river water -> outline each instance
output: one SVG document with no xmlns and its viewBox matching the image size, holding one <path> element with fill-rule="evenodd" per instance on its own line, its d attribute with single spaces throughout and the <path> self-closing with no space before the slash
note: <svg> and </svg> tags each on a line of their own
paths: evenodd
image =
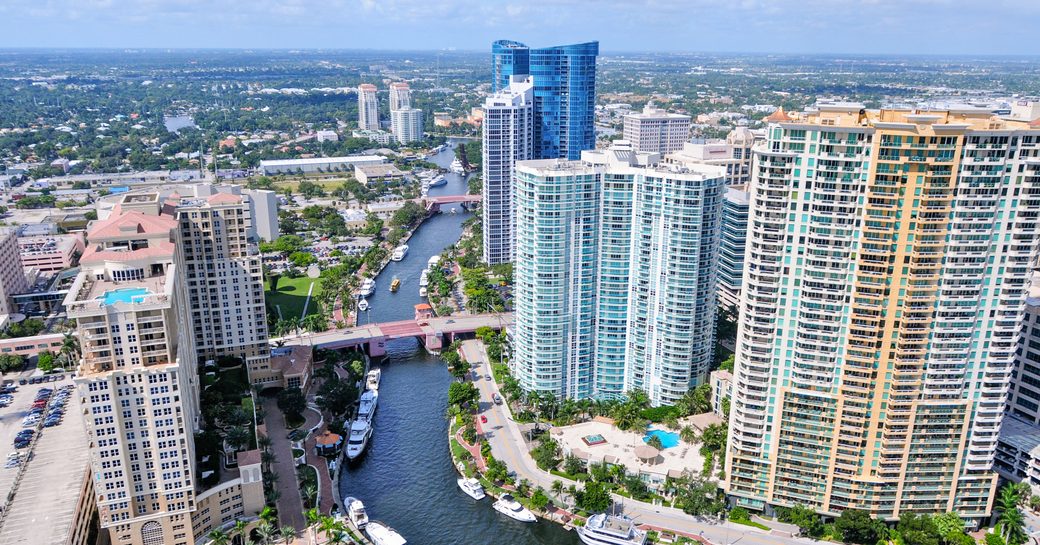
<svg viewBox="0 0 1040 545">
<path fill-rule="evenodd" d="M 465 495 L 456 485 L 457 474 L 452 465 L 447 439 L 448 423 L 444 416 L 447 403 L 447 389 L 452 379 L 445 366 L 438 358 L 428 355 L 413 338 L 388 342 L 387 357 L 378 364 L 383 368 L 379 402 L 374 423 L 375 434 L 360 462 L 341 471 L 340 489 L 341 497 L 355 496 L 364 502 L 371 518 L 388 524 L 404 536 L 410 545 L 570 545 L 579 543 L 576 535 L 555 524 L 542 521 L 532 524 L 516 522 L 494 511 L 490 497 L 477 502 Z M 378 278 L 375 293 L 368 298 L 372 309 L 361 318 L 363 323 L 403 320 L 414 317 L 414 305 L 422 301 L 418 294 L 418 278 L 428 259 L 456 242 L 462 230 L 461 224 L 470 214 L 441 214 L 426 221 L 408 241 L 410 251 L 403 261 L 390 263 Z M 465 194 L 467 187 L 463 176 L 447 174 L 447 185 L 429 190 L 431 195 Z M 450 149 L 431 159 L 446 168 L 454 157 Z M 398 293 L 389 293 L 388 287 L 394 275 L 403 281 Z"/>
</svg>

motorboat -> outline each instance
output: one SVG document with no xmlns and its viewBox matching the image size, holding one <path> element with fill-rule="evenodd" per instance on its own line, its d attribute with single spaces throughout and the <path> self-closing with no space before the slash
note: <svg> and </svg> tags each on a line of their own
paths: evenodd
<svg viewBox="0 0 1040 545">
<path fill-rule="evenodd" d="M 601 513 L 590 516 L 585 525 L 577 527 L 576 531 L 582 543 L 589 545 L 644 545 L 647 537 L 646 532 L 637 528 L 633 520 L 626 516 L 620 515 L 609 515 L 605 513 Z"/>
<path fill-rule="evenodd" d="M 449 167 L 452 172 L 459 174 L 464 174 L 465 170 L 462 163 L 460 159 L 456 157 L 452 162 Z"/>
<path fill-rule="evenodd" d="M 431 269 L 437 265 L 439 264 L 441 257 L 440 255 L 436 254 L 429 258 L 428 263 L 427 269 Z"/>
<path fill-rule="evenodd" d="M 394 293 L 398 291 L 400 287 L 401 283 L 400 279 L 394 277 L 389 287 L 390 292 Z"/>
<path fill-rule="evenodd" d="M 381 369 L 372 369 L 367 373 L 366 378 L 366 389 L 373 391 L 378 391 L 379 386 L 381 378 Z"/>
<path fill-rule="evenodd" d="M 407 541 L 397 532 L 387 525 L 378 521 L 370 521 L 365 529 L 365 533 L 374 545 L 406 545 Z"/>
<path fill-rule="evenodd" d="M 377 407 L 378 399 L 378 390 L 366 390 L 360 397 L 357 415 L 357 420 L 364 420 L 367 422 L 371 422 Z"/>
<path fill-rule="evenodd" d="M 359 298 L 366 298 L 370 296 L 374 293 L 376 284 L 374 279 L 366 279 L 361 285 L 357 293 Z"/>
<path fill-rule="evenodd" d="M 517 501 L 509 494 L 504 494 L 492 505 L 495 510 L 515 520 L 523 522 L 537 522 L 536 517 L 530 511 Z"/>
<path fill-rule="evenodd" d="M 419 290 L 419 296 L 422 297 L 427 297 L 428 295 L 428 291 L 426 287 L 420 287 Z"/>
<path fill-rule="evenodd" d="M 363 530 L 369 521 L 364 505 L 359 499 L 351 497 L 346 497 L 343 502 L 346 507 L 347 515 L 347 519 L 358 531 Z"/>
<path fill-rule="evenodd" d="M 408 245 L 401 245 L 394 249 L 391 258 L 394 261 L 402 261 L 407 254 L 409 249 Z"/>
<path fill-rule="evenodd" d="M 484 489 L 478 480 L 474 478 L 460 478 L 456 480 L 460 489 L 475 500 L 482 500 L 485 496 Z"/>
<path fill-rule="evenodd" d="M 447 180 L 443 175 L 438 175 L 429 180 L 429 187 L 439 187 L 447 184 Z"/>
<path fill-rule="evenodd" d="M 424 269 L 420 277 L 419 282 L 419 287 L 427 287 L 429 284 L 429 269 Z"/>
<path fill-rule="evenodd" d="M 351 425 L 346 451 L 346 455 L 349 460 L 357 459 L 364 451 L 372 435 L 372 429 L 369 422 L 361 418 L 357 418 Z"/>
<path fill-rule="evenodd" d="M 361 299 L 358 303 L 358 310 L 362 312 L 368 311 L 370 307 L 370 305 L 366 299 Z"/>
<path fill-rule="evenodd" d="M 450 209 L 450 213 L 454 215 L 455 214 L 457 214 L 457 211 L 455 207 L 453 207 Z"/>
</svg>

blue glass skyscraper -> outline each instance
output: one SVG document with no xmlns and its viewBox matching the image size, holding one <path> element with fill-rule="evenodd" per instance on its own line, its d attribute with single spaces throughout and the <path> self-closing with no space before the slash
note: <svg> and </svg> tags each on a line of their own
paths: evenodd
<svg viewBox="0 0 1040 545">
<path fill-rule="evenodd" d="M 535 118 L 533 155 L 535 159 L 563 158 L 573 160 L 580 159 L 580 151 L 595 149 L 594 119 L 596 60 L 598 53 L 598 42 L 593 42 L 533 49 L 519 42 L 504 40 L 494 42 L 492 48 L 493 66 L 492 87 L 495 92 L 509 85 L 510 75 L 531 75 L 534 79 L 534 102 Z"/>
</svg>

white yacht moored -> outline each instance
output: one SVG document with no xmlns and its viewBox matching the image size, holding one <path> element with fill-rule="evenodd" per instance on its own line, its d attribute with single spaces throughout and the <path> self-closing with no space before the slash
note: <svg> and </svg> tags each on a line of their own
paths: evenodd
<svg viewBox="0 0 1040 545">
<path fill-rule="evenodd" d="M 458 174 L 464 174 L 465 170 L 461 161 L 456 157 L 452 162 L 449 167 L 452 172 Z"/>
<path fill-rule="evenodd" d="M 378 390 L 366 390 L 360 397 L 357 415 L 357 419 L 371 423 L 373 417 L 377 407 L 378 399 Z"/>
<path fill-rule="evenodd" d="M 366 299 L 361 299 L 358 303 L 358 310 L 364 312 L 369 310 L 370 306 L 370 305 Z"/>
<path fill-rule="evenodd" d="M 347 514 L 347 519 L 353 527 L 360 531 L 363 530 L 368 523 L 368 515 L 362 502 L 356 498 L 350 497 L 346 497 L 343 502 L 346 506 Z"/>
<path fill-rule="evenodd" d="M 479 481 L 474 478 L 460 478 L 456 480 L 460 489 L 475 500 L 480 500 L 485 497 L 485 493 Z"/>
<path fill-rule="evenodd" d="M 406 545 L 406 541 L 401 535 L 391 528 L 383 523 L 376 521 L 370 521 L 365 529 L 365 533 L 374 545 Z"/>
<path fill-rule="evenodd" d="M 429 284 L 429 269 L 424 269 L 421 274 L 419 281 L 419 287 L 427 287 Z"/>
<path fill-rule="evenodd" d="M 503 494 L 498 501 L 493 504 L 493 508 L 497 511 L 509 517 L 522 522 L 537 522 L 536 517 L 530 511 L 508 494 Z"/>
<path fill-rule="evenodd" d="M 646 532 L 637 528 L 633 520 L 623 515 L 609 515 L 605 513 L 590 516 L 585 525 L 577 527 L 576 531 L 583 544 L 590 545 L 644 545 L 647 537 Z"/>
<path fill-rule="evenodd" d="M 353 460 L 358 458 L 364 451 L 371 437 L 372 429 L 369 422 L 359 418 L 352 423 L 345 452 L 348 460 Z"/>
<path fill-rule="evenodd" d="M 366 376 L 366 390 L 376 391 L 378 390 L 381 378 L 381 369 L 371 369 Z"/>
<path fill-rule="evenodd" d="M 391 259 L 394 261 L 402 261 L 407 254 L 409 249 L 408 245 L 401 245 L 394 249 Z"/>
<path fill-rule="evenodd" d="M 427 297 L 428 293 L 428 291 L 426 287 L 420 287 L 419 290 L 419 296 L 422 297 Z"/>
<path fill-rule="evenodd" d="M 429 180 L 429 187 L 437 187 L 441 186 L 446 185 L 447 181 L 443 175 L 438 175 Z"/>
<path fill-rule="evenodd" d="M 365 279 L 359 288 L 357 294 L 358 298 L 366 298 L 370 296 L 374 293 L 376 284 L 373 279 Z"/>
</svg>

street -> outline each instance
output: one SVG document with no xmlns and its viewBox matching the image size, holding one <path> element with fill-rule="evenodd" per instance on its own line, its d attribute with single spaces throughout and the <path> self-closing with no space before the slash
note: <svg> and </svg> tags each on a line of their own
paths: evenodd
<svg viewBox="0 0 1040 545">
<path fill-rule="evenodd" d="M 480 414 L 487 416 L 488 422 L 482 425 L 483 431 L 491 446 L 492 455 L 504 463 L 521 478 L 525 478 L 534 486 L 539 486 L 548 491 L 554 480 L 560 480 L 566 485 L 574 484 L 580 488 L 580 484 L 540 470 L 528 453 L 523 451 L 525 443 L 518 424 L 512 420 L 506 404 L 496 405 L 492 400 L 492 395 L 499 392 L 496 382 L 485 378 L 493 375 L 482 343 L 478 340 L 463 341 L 460 351 L 464 359 L 471 364 L 475 363 L 476 385 L 480 392 Z M 811 540 L 771 535 L 761 530 L 728 522 L 716 523 L 699 520 L 675 508 L 653 505 L 614 495 L 615 503 L 621 505 L 625 514 L 633 518 L 637 523 L 691 535 L 699 535 L 718 545 L 746 544 L 757 545 L 794 544 L 802 545 L 815 542 Z"/>
</svg>

